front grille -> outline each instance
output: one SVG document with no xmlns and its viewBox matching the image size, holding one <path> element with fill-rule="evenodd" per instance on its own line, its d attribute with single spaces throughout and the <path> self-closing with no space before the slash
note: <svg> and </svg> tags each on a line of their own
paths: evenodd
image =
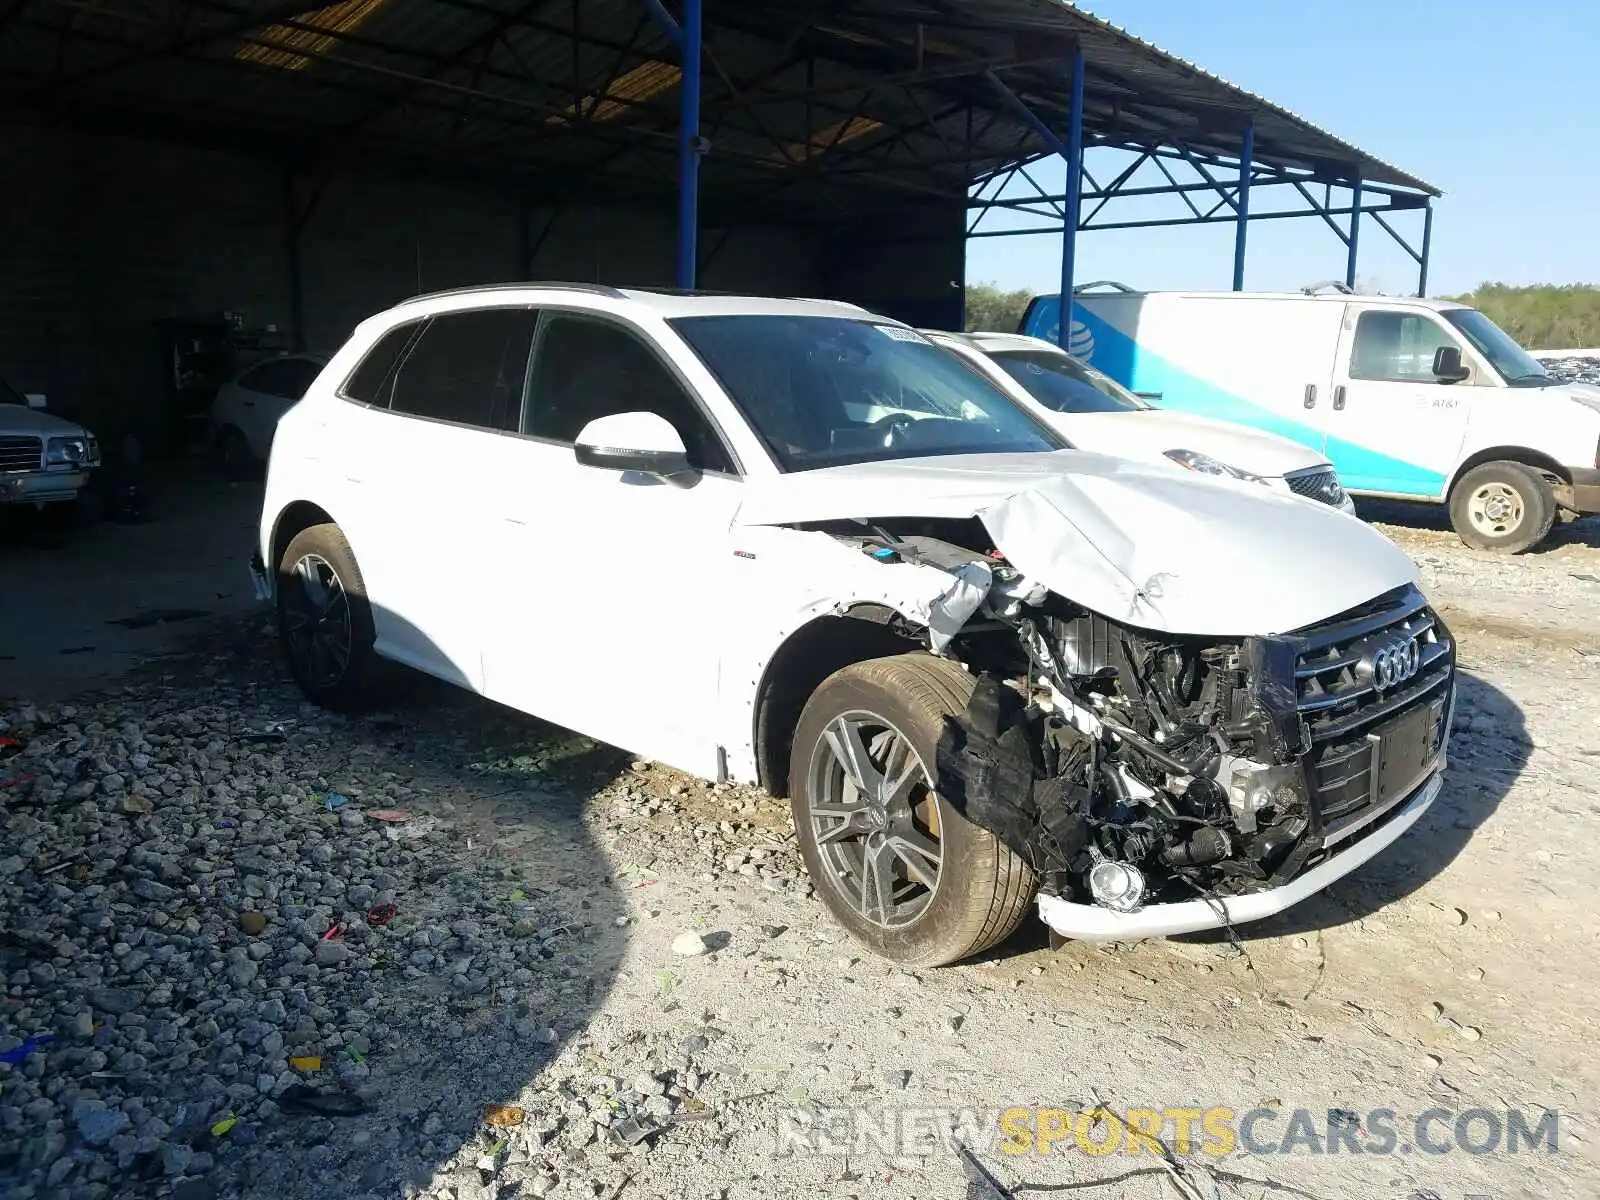
<svg viewBox="0 0 1600 1200">
<path fill-rule="evenodd" d="M 42 469 L 43 446 L 40 437 L 0 436 L 0 472 L 36 471 Z"/>
<path fill-rule="evenodd" d="M 1329 844 L 1349 836 L 1374 821 L 1405 797 L 1437 759 L 1448 733 L 1454 670 L 1454 646 L 1448 631 L 1415 588 L 1407 587 L 1296 636 L 1295 677 L 1297 710 L 1309 733 L 1311 749 L 1305 760 L 1308 787 Z M 1374 679 L 1371 669 L 1374 650 L 1403 648 L 1415 644 L 1415 672 L 1397 683 Z"/>
<path fill-rule="evenodd" d="M 1285 481 L 1293 493 L 1335 506 L 1341 505 L 1344 499 L 1344 492 L 1338 481 L 1336 472 L 1331 468 L 1313 470 L 1285 477 Z"/>
</svg>

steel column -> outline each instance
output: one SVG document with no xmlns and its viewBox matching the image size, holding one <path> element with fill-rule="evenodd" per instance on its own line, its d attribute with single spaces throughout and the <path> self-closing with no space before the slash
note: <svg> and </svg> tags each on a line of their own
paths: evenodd
<svg viewBox="0 0 1600 1200">
<path fill-rule="evenodd" d="M 702 31 L 702 0 L 683 0 L 681 108 L 679 136 L 679 190 L 676 285 L 690 290 L 696 286 L 699 183 L 699 172 L 701 148 L 700 122 Z"/>
<path fill-rule="evenodd" d="M 1085 67 L 1084 56 L 1081 47 L 1075 50 L 1072 67 L 1071 98 L 1066 160 L 1067 180 L 1064 210 L 1058 333 L 1058 345 L 1064 350 L 1069 349 L 1075 270 L 1076 243 L 1081 207 L 1082 183 L 1084 80 Z"/>
<path fill-rule="evenodd" d="M 1356 282 L 1360 216 L 1362 197 L 1362 182 L 1358 174 L 1354 179 L 1352 185 L 1352 197 L 1347 257 L 1346 286 L 1354 288 Z"/>
<path fill-rule="evenodd" d="M 1244 291 L 1244 284 L 1250 192 L 1252 180 L 1254 143 L 1254 125 L 1252 119 L 1246 123 L 1243 134 L 1238 184 L 1235 205 L 1237 217 L 1233 278 L 1233 290 L 1238 293 Z"/>
<path fill-rule="evenodd" d="M 293 170 L 285 170 L 282 177 L 285 250 L 290 311 L 291 348 L 298 353 L 305 349 L 305 316 L 301 236 L 303 221 L 296 193 L 295 176 Z"/>
<path fill-rule="evenodd" d="M 1431 236 L 1433 220 L 1433 210 L 1431 199 L 1424 210 L 1424 224 L 1420 255 L 1419 279 L 1417 296 L 1426 298 L 1431 244 Z"/>
</svg>

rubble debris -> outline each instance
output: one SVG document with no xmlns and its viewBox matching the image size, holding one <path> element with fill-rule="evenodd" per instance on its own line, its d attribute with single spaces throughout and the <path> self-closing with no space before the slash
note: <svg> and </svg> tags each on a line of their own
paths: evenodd
<svg viewBox="0 0 1600 1200">
<path fill-rule="evenodd" d="M 711 947 L 703 936 L 699 933 L 691 930 L 678 935 L 671 944 L 671 952 L 675 955 L 683 957 L 692 957 L 704 955 L 710 952 Z"/>
</svg>

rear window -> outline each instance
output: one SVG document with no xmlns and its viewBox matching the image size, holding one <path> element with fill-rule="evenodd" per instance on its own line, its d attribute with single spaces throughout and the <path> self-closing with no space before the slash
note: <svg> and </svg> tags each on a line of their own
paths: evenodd
<svg viewBox="0 0 1600 1200">
<path fill-rule="evenodd" d="M 505 431 L 518 429 L 529 355 L 539 314 L 528 308 L 474 310 L 444 314 L 430 321 L 395 371 L 390 388 L 390 408 L 394 412 Z"/>
<path fill-rule="evenodd" d="M 422 327 L 423 322 L 412 322 L 397 327 L 386 334 L 377 342 L 344 384 L 343 393 L 349 399 L 380 407 L 388 407 L 392 392 L 394 369 Z"/>
</svg>

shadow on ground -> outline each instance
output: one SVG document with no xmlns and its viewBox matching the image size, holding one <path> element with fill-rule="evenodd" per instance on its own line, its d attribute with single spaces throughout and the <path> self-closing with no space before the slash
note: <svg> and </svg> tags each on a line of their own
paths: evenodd
<svg viewBox="0 0 1600 1200">
<path fill-rule="evenodd" d="M 1357 513 L 1363 520 L 1418 529 L 1454 533 L 1445 505 L 1362 498 L 1357 500 Z M 1542 544 L 1525 553 L 1535 556 L 1560 550 L 1570 546 L 1600 548 L 1600 516 L 1588 516 L 1570 520 L 1558 520 Z"/>
<path fill-rule="evenodd" d="M 623 902 L 585 818 L 586 801 L 628 767 L 632 757 L 421 676 L 394 670 L 385 713 L 350 725 L 355 743 L 419 794 L 448 800 L 450 825 L 405 906 L 427 915 L 379 966 L 389 977 L 365 1095 L 370 1111 L 354 1117 L 283 1114 L 265 1127 L 260 1142 L 218 1162 L 228 1181 L 223 1194 L 289 1200 L 391 1196 L 433 1185 L 454 1186 L 457 1197 L 512 1195 L 538 1172 L 536 1113 L 509 1127 L 485 1123 L 489 1105 L 511 1105 L 566 1043 L 582 1033 L 609 991 L 626 951 Z M 462 986 L 458 967 L 471 956 L 511 970 L 482 991 Z M 475 1161 L 514 1140 L 534 1156 L 511 1169 L 479 1170 Z M 446 969 L 407 970 L 423 925 L 430 931 L 428 950 Z"/>
<path fill-rule="evenodd" d="M 353 1200 L 448 1184 L 460 1198 L 509 1195 L 539 1172 L 536 1113 L 519 1126 L 486 1124 L 488 1106 L 512 1104 L 552 1057 L 584 1029 L 610 989 L 626 949 L 620 894 L 586 820 L 586 800 L 628 766 L 629 758 L 440 684 L 398 679 L 381 716 L 335 718 L 301 703 L 255 618 L 195 632 L 189 647 L 121 680 L 115 693 L 76 697 L 77 712 L 33 734 L 39 743 L 139 723 L 158 766 L 180 761 L 168 734 L 183 730 L 197 793 L 185 799 L 152 791 L 154 810 L 127 816 L 99 795 L 73 805 L 48 786 L 107 769 L 86 748 L 69 775 L 3 798 L 8 811 L 41 796 L 29 814 L 84 833 L 83 866 L 24 883 L 28 897 L 5 917 L 6 930 L 69 928 L 88 911 L 107 910 L 110 920 L 78 938 L 80 953 L 49 972 L 73 972 L 78 1002 L 109 990 L 132 1001 L 97 1013 L 91 1043 L 64 1038 L 29 1069 L 57 1114 L 0 1161 L 0 1182 L 35 1180 L 35 1196 L 273 1197 L 277 1200 Z M 171 1129 L 90 1147 L 74 1122 L 84 1102 L 128 1111 L 129 1103 Z M 73 1003 L 68 990 L 33 996 L 26 972 L 19 1010 L 44 1015 Z M 284 1095 L 291 1081 L 315 1094 L 313 1104 L 355 1105 L 348 1116 L 294 1106 Z M 324 963 L 322 935 L 339 924 L 348 954 Z M 242 913 L 260 910 L 270 921 L 264 937 L 240 927 Z M 161 970 L 160 946 L 180 946 L 185 970 Z M 74 1160 L 53 1186 L 39 1184 L 45 1162 Z M 323 789 L 351 797 L 338 811 L 320 811 Z M 347 815 L 408 809 L 403 824 Z M 289 1059 L 309 1054 L 322 1061 L 297 1080 Z M 397 910 L 386 925 L 369 910 L 389 896 Z M 40 752 L 39 770 L 56 770 L 66 751 Z M 498 1153 L 495 1173 L 479 1173 L 477 1158 Z M 193 935 L 178 944 L 169 936 L 185 922 Z"/>
</svg>

